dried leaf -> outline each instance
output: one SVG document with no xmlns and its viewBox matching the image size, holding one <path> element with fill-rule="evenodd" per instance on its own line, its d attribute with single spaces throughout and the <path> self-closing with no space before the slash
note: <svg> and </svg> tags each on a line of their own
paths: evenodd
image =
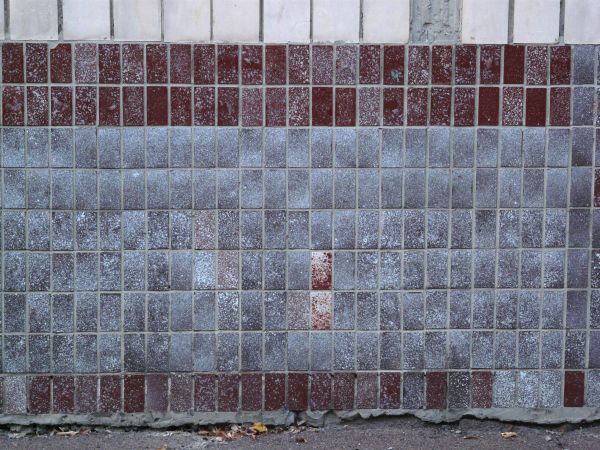
<svg viewBox="0 0 600 450">
<path fill-rule="evenodd" d="M 62 431 L 56 432 L 56 436 L 61 436 L 72 437 L 80 433 L 78 432 L 80 431 L 69 430 L 71 431 Z"/>
<path fill-rule="evenodd" d="M 250 430 L 252 430 L 260 434 L 265 433 L 268 431 L 266 426 L 263 423 L 259 422 L 255 422 L 250 428 Z"/>
<path fill-rule="evenodd" d="M 507 439 L 511 439 L 517 436 L 517 433 L 515 432 L 501 432 L 501 434 L 502 438 Z"/>
<path fill-rule="evenodd" d="M 306 443 L 307 441 L 304 437 L 298 436 L 296 436 L 295 441 L 298 443 Z"/>
<path fill-rule="evenodd" d="M 480 439 L 479 438 L 478 436 L 471 435 L 467 435 L 463 437 L 463 439 L 468 440 Z"/>
</svg>

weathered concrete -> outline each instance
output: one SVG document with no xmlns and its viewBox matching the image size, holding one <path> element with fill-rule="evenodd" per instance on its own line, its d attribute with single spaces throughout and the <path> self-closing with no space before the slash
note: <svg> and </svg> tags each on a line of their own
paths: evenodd
<svg viewBox="0 0 600 450">
<path fill-rule="evenodd" d="M 419 43 L 451 43 L 460 42 L 461 18 L 461 0 L 412 0 L 411 11 L 410 38 L 410 42 Z"/>
</svg>

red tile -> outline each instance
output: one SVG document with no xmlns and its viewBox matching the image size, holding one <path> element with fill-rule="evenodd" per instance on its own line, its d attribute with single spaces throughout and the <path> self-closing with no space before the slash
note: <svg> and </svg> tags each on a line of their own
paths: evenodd
<svg viewBox="0 0 600 450">
<path fill-rule="evenodd" d="M 493 376 L 492 372 L 477 372 L 472 372 L 471 378 L 472 394 L 472 401 L 471 408 L 492 408 L 493 388 Z"/>
<path fill-rule="evenodd" d="M 478 112 L 478 126 L 498 125 L 499 115 L 499 98 L 500 92 L 498 87 L 479 87 Z"/>
<path fill-rule="evenodd" d="M 308 126 L 310 121 L 310 91 L 308 87 L 291 87 L 289 90 L 289 126 Z"/>
<path fill-rule="evenodd" d="M 72 51 L 71 44 L 61 43 L 50 50 L 50 77 L 52 83 L 72 83 Z"/>
<path fill-rule="evenodd" d="M 381 81 L 381 49 L 379 45 L 360 45 L 359 56 L 359 84 L 379 84 Z"/>
<path fill-rule="evenodd" d="M 219 45 L 218 48 L 217 58 L 218 64 L 218 84 L 238 84 L 238 69 L 239 65 L 238 60 L 239 47 L 236 45 Z"/>
<path fill-rule="evenodd" d="M 336 47 L 336 59 L 335 64 L 336 66 L 335 81 L 337 85 L 355 85 L 357 78 L 357 47 L 354 45 L 341 45 Z"/>
<path fill-rule="evenodd" d="M 329 85 L 333 84 L 333 46 L 327 45 L 314 45 L 312 48 L 312 81 L 313 85 Z"/>
<path fill-rule="evenodd" d="M 123 126 L 144 126 L 144 121 L 145 110 L 144 107 L 144 88 L 140 86 L 127 86 L 123 88 L 122 98 L 123 96 Z"/>
<path fill-rule="evenodd" d="M 25 102 L 24 87 L 20 86 L 4 86 L 2 90 L 2 125 L 7 126 L 24 126 L 25 117 L 24 119 Z"/>
<path fill-rule="evenodd" d="M 408 53 L 408 83 L 412 85 L 425 85 L 429 83 L 429 47 L 425 46 L 410 46 Z"/>
<path fill-rule="evenodd" d="M 335 373 L 333 380 L 333 409 L 338 410 L 350 410 L 354 409 L 355 384 L 356 374 L 352 373 Z"/>
<path fill-rule="evenodd" d="M 288 62 L 289 60 L 288 74 L 289 84 L 308 84 L 310 81 L 310 47 L 307 45 L 290 45 L 288 48 Z"/>
<path fill-rule="evenodd" d="M 150 86 L 146 88 L 147 102 L 147 126 L 153 126 L 168 125 L 168 96 L 167 87 L 163 86 Z"/>
<path fill-rule="evenodd" d="M 271 127 L 278 127 L 286 125 L 286 88 L 267 88 L 265 95 L 265 112 L 266 126 Z"/>
<path fill-rule="evenodd" d="M 437 126 L 449 126 L 451 122 L 451 87 L 435 87 L 431 89 L 430 125 Z"/>
<path fill-rule="evenodd" d="M 19 43 L 4 43 L 2 46 L 2 83 L 24 83 L 24 61 L 23 44 Z"/>
<path fill-rule="evenodd" d="M 387 87 L 383 89 L 383 125 L 388 126 L 403 125 L 404 117 L 404 88 L 389 88 Z M 427 101 L 426 90 L 425 88 L 425 101 Z M 414 89 L 409 89 L 409 94 Z M 410 112 L 410 102 L 409 104 L 409 114 Z M 425 107 L 425 115 L 426 113 L 426 105 Z M 410 95 L 409 97 L 409 103 L 410 101 Z"/>
<path fill-rule="evenodd" d="M 145 408 L 145 397 L 144 390 L 145 380 L 143 375 L 126 375 L 124 378 L 124 413 L 137 413 L 144 412 Z"/>
<path fill-rule="evenodd" d="M 286 46 L 282 45 L 267 45 L 265 49 L 265 81 L 267 85 L 282 85 L 286 84 L 286 75 L 287 71 L 286 62 Z"/>
<path fill-rule="evenodd" d="M 304 373 L 289 373 L 288 376 L 287 402 L 287 406 L 290 411 L 304 411 L 308 409 L 308 374 Z"/>
<path fill-rule="evenodd" d="M 192 122 L 192 91 L 190 87 L 171 87 L 170 91 L 171 101 L 171 126 L 191 126 Z"/>
<path fill-rule="evenodd" d="M 117 375 L 100 376 L 100 387 L 99 408 L 99 412 L 104 413 L 110 413 L 119 412 L 121 409 L 122 400 L 121 393 L 121 378 Z"/>
<path fill-rule="evenodd" d="M 407 124 L 410 126 L 423 126 L 427 125 L 428 109 L 428 88 L 409 88 L 407 95 Z"/>
<path fill-rule="evenodd" d="M 170 82 L 176 84 L 191 84 L 191 45 L 185 44 L 170 44 Z"/>
<path fill-rule="evenodd" d="M 336 88 L 335 109 L 335 120 L 336 126 L 356 126 L 356 88 L 352 87 L 353 88 Z"/>
<path fill-rule="evenodd" d="M 239 102 L 239 92 L 238 88 L 231 87 L 225 88 L 218 88 L 218 120 L 217 124 L 220 126 L 238 126 Z"/>
<path fill-rule="evenodd" d="M 584 407 L 584 402 L 585 380 L 585 375 L 583 371 L 566 371 L 564 381 L 564 407 Z"/>
<path fill-rule="evenodd" d="M 594 192 L 594 206 L 596 207 L 600 207 L 600 169 L 595 169 L 595 173 Z"/>
<path fill-rule="evenodd" d="M 360 372 L 357 374 L 356 385 L 356 409 L 373 409 L 377 408 L 378 386 L 378 377 L 376 373 L 368 373 Z"/>
<path fill-rule="evenodd" d="M 359 126 L 380 126 L 380 101 L 381 91 L 379 87 L 364 87 L 359 89 Z"/>
<path fill-rule="evenodd" d="M 196 87 L 194 90 L 194 125 L 215 126 L 215 88 L 211 87 Z"/>
<path fill-rule="evenodd" d="M 503 87 L 503 115 L 502 124 L 505 126 L 521 126 L 523 121 L 524 90 L 520 87 Z"/>
<path fill-rule="evenodd" d="M 311 325 L 313 330 L 331 330 L 332 312 L 332 296 L 331 292 L 322 291 L 324 292 L 311 292 Z"/>
<path fill-rule="evenodd" d="M 160 374 L 146 375 L 146 397 L 145 402 L 147 411 L 163 413 L 168 410 L 168 376 Z"/>
<path fill-rule="evenodd" d="M 286 389 L 285 374 L 281 373 L 265 373 L 265 389 L 264 396 L 265 394 L 264 407 L 265 411 L 273 411 L 285 409 L 285 391 Z"/>
<path fill-rule="evenodd" d="M 554 46 L 550 48 L 550 83 L 554 85 L 561 84 L 569 85 L 571 81 L 571 47 L 566 45 L 559 46 Z"/>
<path fill-rule="evenodd" d="M 75 379 L 71 376 L 55 376 L 53 379 L 53 411 L 55 414 L 60 413 L 64 414 L 73 413 L 75 409 Z"/>
<path fill-rule="evenodd" d="M 167 60 L 167 45 L 163 44 L 148 44 L 146 47 L 146 82 L 150 84 L 162 84 L 167 83 L 168 79 Z"/>
<path fill-rule="evenodd" d="M 500 84 L 501 51 L 501 47 L 497 45 L 485 45 L 480 47 L 480 84 Z"/>
<path fill-rule="evenodd" d="M 544 46 L 527 46 L 527 84 L 532 85 L 543 85 L 547 84 L 548 49 Z"/>
<path fill-rule="evenodd" d="M 475 88 L 454 88 L 454 126 L 474 126 L 474 121 L 475 93 Z"/>
<path fill-rule="evenodd" d="M 310 376 L 310 409 L 316 411 L 325 411 L 331 409 L 332 403 L 332 377 L 330 373 L 312 373 Z"/>
<path fill-rule="evenodd" d="M 44 376 L 35 376 L 33 377 L 29 377 L 29 405 L 28 412 L 31 414 L 47 414 L 51 412 L 51 378 Z"/>
<path fill-rule="evenodd" d="M 97 54 L 97 48 L 96 44 L 83 43 L 75 44 L 75 60 L 74 64 L 75 82 L 78 83 L 95 83 L 97 79 L 97 68 L 96 64 Z"/>
<path fill-rule="evenodd" d="M 431 409 L 445 409 L 447 401 L 447 372 L 428 372 L 426 375 L 426 408 Z"/>
<path fill-rule="evenodd" d="M 571 117 L 571 88 L 563 87 L 550 88 L 550 126 L 569 126 Z"/>
<path fill-rule="evenodd" d="M 525 122 L 526 126 L 544 126 L 546 122 L 546 88 L 528 88 L 526 91 L 526 118 Z"/>
<path fill-rule="evenodd" d="M 187 413 L 192 411 L 193 377 L 188 374 L 177 374 L 171 375 L 170 394 L 170 411 L 177 413 Z"/>
<path fill-rule="evenodd" d="M 312 87 L 312 126 L 333 126 L 333 89 L 330 87 Z"/>
<path fill-rule="evenodd" d="M 398 409 L 401 405 L 401 394 L 402 390 L 401 385 L 401 373 L 385 372 L 380 374 L 380 394 L 379 407 L 383 409 Z"/>
<path fill-rule="evenodd" d="M 27 126 L 47 126 L 49 122 L 48 116 L 49 112 L 48 86 L 27 86 Z"/>
<path fill-rule="evenodd" d="M 241 121 L 242 126 L 262 126 L 263 118 L 263 103 L 262 98 L 263 88 L 249 88 L 242 90 Z"/>
<path fill-rule="evenodd" d="M 216 57 L 215 46 L 208 44 L 202 44 L 200 45 L 194 45 L 193 49 L 194 67 L 194 84 L 215 84 L 215 74 L 216 66 L 215 61 Z"/>
<path fill-rule="evenodd" d="M 218 374 L 218 411 L 225 412 L 234 412 L 238 410 L 239 404 L 239 390 L 240 376 L 237 374 Z"/>
<path fill-rule="evenodd" d="M 383 77 L 383 83 L 387 85 L 400 85 L 404 84 L 405 60 L 405 46 L 393 46 L 384 46 Z"/>
<path fill-rule="evenodd" d="M 119 84 L 121 81 L 121 73 L 120 50 L 119 44 L 99 44 L 98 47 L 99 69 L 99 83 L 104 84 Z"/>
<path fill-rule="evenodd" d="M 51 126 L 68 126 L 72 125 L 73 119 L 73 106 L 72 87 L 54 86 L 51 89 Z"/>
<path fill-rule="evenodd" d="M 455 84 L 462 85 L 466 85 L 475 84 L 476 80 L 476 63 L 477 47 L 473 45 L 457 45 L 455 48 Z"/>
<path fill-rule="evenodd" d="M 120 126 L 120 87 L 99 87 L 99 112 L 98 117 L 100 126 Z"/>
<path fill-rule="evenodd" d="M 262 398 L 263 394 L 262 383 L 262 374 L 241 374 L 241 409 L 244 411 L 258 411 L 262 409 Z"/>
<path fill-rule="evenodd" d="M 48 83 L 48 45 L 44 43 L 26 43 L 26 79 L 27 83 Z"/>
<path fill-rule="evenodd" d="M 143 84 L 145 79 L 144 74 L 144 48 L 142 44 L 124 44 L 122 49 L 123 59 L 123 83 L 128 84 Z"/>
<path fill-rule="evenodd" d="M 194 378 L 194 411 L 204 411 L 211 412 L 216 410 L 216 376 L 211 374 L 205 374 L 203 375 L 196 375 Z"/>
<path fill-rule="evenodd" d="M 434 45 L 432 48 L 432 67 L 431 71 L 432 79 L 432 84 L 438 84 L 449 85 L 452 83 L 453 63 L 453 47 L 449 45 Z"/>
<path fill-rule="evenodd" d="M 78 376 L 75 380 L 75 392 L 76 404 L 75 413 L 93 413 L 97 411 L 97 404 L 98 396 L 97 392 L 98 384 L 98 378 L 95 376 Z"/>
<path fill-rule="evenodd" d="M 249 85 L 257 85 L 262 84 L 262 77 L 263 69 L 262 64 L 263 58 L 261 45 L 242 45 L 241 64 L 242 84 Z"/>
<path fill-rule="evenodd" d="M 311 269 L 312 289 L 321 290 L 328 290 L 332 288 L 332 252 L 312 252 L 311 261 Z"/>
<path fill-rule="evenodd" d="M 508 45 L 504 47 L 504 71 L 503 80 L 504 84 L 524 84 L 525 52 L 525 47 L 521 45 Z"/>
</svg>

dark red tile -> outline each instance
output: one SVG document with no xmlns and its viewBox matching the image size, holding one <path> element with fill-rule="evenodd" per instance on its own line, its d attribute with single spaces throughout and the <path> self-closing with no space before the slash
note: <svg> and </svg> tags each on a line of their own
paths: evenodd
<svg viewBox="0 0 600 450">
<path fill-rule="evenodd" d="M 120 50 L 119 44 L 98 44 L 99 72 L 99 83 L 104 84 L 119 84 L 121 81 L 121 73 Z"/>
<path fill-rule="evenodd" d="M 210 44 L 202 44 L 200 45 L 194 45 L 193 49 L 194 67 L 194 84 L 215 84 L 215 75 L 216 65 L 215 61 L 216 57 L 215 46 Z"/>
<path fill-rule="evenodd" d="M 310 376 L 310 409 L 316 411 L 325 411 L 331 409 L 332 405 L 332 377 L 330 373 L 312 373 Z"/>
<path fill-rule="evenodd" d="M 475 88 L 454 88 L 454 126 L 474 126 L 475 93 Z"/>
<path fill-rule="evenodd" d="M 484 45 L 480 47 L 480 84 L 500 84 L 501 53 L 501 46 L 497 45 Z"/>
<path fill-rule="evenodd" d="M 355 385 L 355 381 L 356 377 L 354 373 L 335 373 L 333 380 L 333 409 L 338 410 L 350 410 L 354 409 Z"/>
<path fill-rule="evenodd" d="M 27 43 L 25 48 L 26 50 L 26 79 L 27 83 L 48 83 L 48 45 L 44 43 Z"/>
<path fill-rule="evenodd" d="M 357 66 L 358 62 L 357 47 L 354 45 L 341 45 L 336 47 L 336 56 L 335 67 L 336 65 L 335 82 L 338 85 L 355 85 L 357 80 Z"/>
<path fill-rule="evenodd" d="M 286 75 L 287 71 L 286 60 L 286 45 L 267 45 L 265 49 L 265 81 L 267 85 L 282 85 L 286 84 Z"/>
<path fill-rule="evenodd" d="M 310 91 L 308 87 L 291 87 L 289 90 L 289 126 L 308 126 L 310 121 Z"/>
<path fill-rule="evenodd" d="M 100 126 L 120 126 L 120 87 L 99 87 L 99 108 L 98 117 Z"/>
<path fill-rule="evenodd" d="M 528 88 L 526 91 L 526 116 L 525 122 L 526 126 L 544 126 L 546 122 L 546 88 Z"/>
<path fill-rule="evenodd" d="M 429 83 L 429 47 L 425 46 L 409 46 L 408 55 L 408 84 L 415 85 L 425 85 Z"/>
<path fill-rule="evenodd" d="M 285 409 L 285 404 L 286 378 L 284 373 L 265 373 L 265 392 L 264 407 L 265 411 L 273 411 Z"/>
<path fill-rule="evenodd" d="M 27 126 L 47 126 L 49 122 L 49 101 L 48 86 L 27 86 Z"/>
<path fill-rule="evenodd" d="M 330 87 L 312 87 L 312 126 L 333 126 L 333 89 Z"/>
<path fill-rule="evenodd" d="M 457 45 L 455 48 L 455 84 L 462 85 L 468 85 L 475 84 L 476 80 L 476 63 L 477 47 L 473 45 Z"/>
<path fill-rule="evenodd" d="M 52 83 L 72 83 L 72 51 L 71 44 L 61 43 L 50 50 L 50 77 Z"/>
<path fill-rule="evenodd" d="M 566 371 L 564 381 L 564 407 L 584 407 L 585 378 L 585 373 L 582 371 Z"/>
<path fill-rule="evenodd" d="M 137 413 L 144 412 L 145 408 L 145 380 L 143 375 L 126 375 L 124 378 L 124 413 Z"/>
<path fill-rule="evenodd" d="M 211 412 L 216 410 L 216 376 L 211 374 L 205 374 L 203 375 L 196 375 L 194 378 L 194 411 L 202 411 Z"/>
<path fill-rule="evenodd" d="M 329 85 L 333 84 L 333 46 L 327 45 L 314 45 L 312 48 L 312 85 Z"/>
<path fill-rule="evenodd" d="M 267 88 L 265 95 L 265 114 L 266 126 L 271 127 L 278 127 L 286 125 L 286 88 Z"/>
<path fill-rule="evenodd" d="M 370 373 L 360 372 L 357 374 L 356 385 L 356 409 L 373 409 L 377 408 L 378 388 L 378 378 L 377 373 Z"/>
<path fill-rule="evenodd" d="M 239 92 L 238 88 L 232 87 L 222 88 L 221 86 L 218 90 L 218 110 L 217 125 L 222 126 L 238 126 L 239 104 Z"/>
<path fill-rule="evenodd" d="M 176 374 L 171 376 L 170 383 L 170 411 L 177 413 L 187 413 L 192 411 L 193 385 L 193 377 L 188 374 Z"/>
<path fill-rule="evenodd" d="M 97 405 L 98 395 L 97 391 L 98 385 L 98 378 L 95 376 L 78 376 L 75 380 L 75 392 L 76 404 L 75 413 L 93 413 L 97 411 Z"/>
<path fill-rule="evenodd" d="M 262 45 L 242 45 L 241 62 L 241 66 L 242 84 L 247 85 L 257 85 L 262 84 L 263 64 Z"/>
<path fill-rule="evenodd" d="M 527 49 L 527 84 L 532 85 L 543 85 L 547 84 L 548 49 L 546 46 L 528 46 Z"/>
<path fill-rule="evenodd" d="M 525 47 L 521 45 L 508 45 L 504 47 L 504 71 L 503 80 L 504 84 L 524 84 L 525 60 Z"/>
<path fill-rule="evenodd" d="M 188 87 L 171 87 L 170 91 L 171 101 L 171 126 L 191 126 L 192 122 L 192 90 Z"/>
<path fill-rule="evenodd" d="M 428 109 L 428 88 L 409 88 L 407 94 L 407 124 L 410 126 L 423 126 L 427 125 Z M 384 110 L 385 112 L 385 105 Z"/>
<path fill-rule="evenodd" d="M 450 87 L 435 87 L 431 89 L 430 125 L 437 126 L 449 126 L 451 122 L 451 95 L 452 91 Z"/>
<path fill-rule="evenodd" d="M 248 88 L 242 90 L 241 113 L 241 122 L 242 126 L 262 126 L 263 118 L 263 103 L 262 98 L 263 88 Z"/>
<path fill-rule="evenodd" d="M 561 84 L 567 85 L 571 83 L 571 47 L 566 45 L 559 46 L 554 46 L 550 48 L 550 83 L 554 85 Z"/>
<path fill-rule="evenodd" d="M 97 79 L 97 66 L 96 62 L 97 58 L 97 48 L 96 44 L 84 43 L 75 44 L 75 60 L 74 64 L 75 82 L 80 84 L 89 83 L 95 83 Z"/>
<path fill-rule="evenodd" d="M 356 88 L 352 87 L 353 88 L 336 88 L 335 96 L 335 120 L 336 126 L 356 126 Z"/>
<path fill-rule="evenodd" d="M 123 59 L 123 83 L 128 84 L 143 84 L 145 79 L 144 60 L 144 48 L 142 44 L 124 44 L 122 49 Z"/>
<path fill-rule="evenodd" d="M 359 89 L 359 126 L 380 126 L 380 101 L 381 91 L 379 87 L 364 87 Z"/>
<path fill-rule="evenodd" d="M 431 409 L 445 409 L 447 402 L 447 372 L 428 372 L 426 375 L 426 408 Z"/>
<path fill-rule="evenodd" d="M 174 84 L 191 84 L 191 45 L 187 44 L 170 44 L 170 82 Z"/>
<path fill-rule="evenodd" d="M 222 374 L 224 373 L 218 375 L 218 411 L 225 412 L 234 412 L 238 410 L 239 406 L 239 392 L 240 376 L 237 374 Z"/>
<path fill-rule="evenodd" d="M 432 80 L 432 84 L 438 84 L 449 85 L 452 83 L 453 65 L 453 47 L 449 45 L 434 45 L 432 48 L 432 67 L 431 72 Z"/>
<path fill-rule="evenodd" d="M 25 91 L 23 86 L 4 86 L 2 90 L 2 125 L 7 126 L 23 126 L 25 121 Z"/>
<path fill-rule="evenodd" d="M 500 92 L 498 87 L 479 87 L 478 110 L 478 125 L 481 126 L 498 125 L 499 115 L 499 100 Z"/>
<path fill-rule="evenodd" d="M 194 90 L 194 125 L 215 126 L 215 88 L 211 87 L 196 87 Z"/>
<path fill-rule="evenodd" d="M 387 87 L 383 89 L 383 125 L 388 126 L 403 125 L 404 119 L 404 88 L 395 88 Z M 410 122 L 410 100 L 411 102 L 410 92 L 415 90 L 413 88 L 409 89 L 408 106 L 409 120 Z M 427 107 L 426 102 L 425 105 L 425 120 L 426 122 Z M 427 90 L 423 89 L 425 92 L 425 102 L 427 101 Z"/>
<path fill-rule="evenodd" d="M 44 376 L 35 376 L 33 377 L 29 377 L 29 405 L 28 412 L 31 414 L 47 414 L 51 412 L 51 378 Z"/>
<path fill-rule="evenodd" d="M 121 378 L 117 375 L 100 376 L 100 387 L 99 408 L 99 412 L 104 413 L 110 413 L 119 412 L 121 409 L 122 400 L 121 393 Z"/>
<path fill-rule="evenodd" d="M 2 46 L 2 83 L 24 83 L 24 59 L 23 44 L 19 43 L 4 43 Z"/>
<path fill-rule="evenodd" d="M 75 409 L 75 379 L 71 376 L 55 376 L 53 379 L 53 411 L 56 415 L 57 413 L 66 414 L 73 413 Z"/>
<path fill-rule="evenodd" d="M 493 376 L 492 372 L 477 372 L 472 372 L 471 378 L 472 394 L 472 401 L 471 408 L 492 408 L 493 390 Z"/>
<path fill-rule="evenodd" d="M 145 402 L 147 411 L 163 413 L 168 410 L 168 376 L 160 374 L 146 375 L 146 397 Z"/>
<path fill-rule="evenodd" d="M 163 86 L 150 86 L 146 88 L 147 104 L 147 126 L 153 126 L 168 125 L 168 96 L 167 87 Z"/>
<path fill-rule="evenodd" d="M 550 126 L 569 126 L 571 117 L 571 88 L 563 87 L 550 88 Z"/>
<path fill-rule="evenodd" d="M 401 380 L 401 374 L 393 372 L 383 372 L 380 376 L 380 392 L 379 407 L 382 409 L 398 409 L 401 405 L 401 395 L 402 391 Z"/>
<path fill-rule="evenodd" d="M 312 252 L 311 263 L 311 269 L 312 289 L 317 290 L 329 290 L 332 286 L 332 252 Z"/>
<path fill-rule="evenodd" d="M 239 47 L 236 45 L 219 45 L 217 53 L 218 81 L 219 84 L 238 84 L 238 69 L 239 65 L 238 60 Z"/>
<path fill-rule="evenodd" d="M 600 169 L 595 169 L 594 193 L 594 206 L 596 207 L 600 207 Z"/>
<path fill-rule="evenodd" d="M 288 373 L 287 406 L 290 411 L 304 411 L 308 409 L 308 374 L 304 373 Z"/>
<path fill-rule="evenodd" d="M 163 44 L 148 44 L 146 47 L 146 82 L 150 84 L 162 84 L 167 83 L 168 79 L 167 60 L 167 45 Z"/>
<path fill-rule="evenodd" d="M 524 89 L 520 87 L 504 87 L 503 90 L 503 107 L 502 105 L 503 115 L 502 124 L 505 126 L 521 126 L 523 122 Z"/>
<path fill-rule="evenodd" d="M 123 96 L 123 126 L 143 126 L 145 113 L 144 102 L 144 88 L 140 86 L 127 86 L 123 88 L 122 98 Z"/>
<path fill-rule="evenodd" d="M 68 126 L 72 125 L 73 119 L 73 100 L 72 87 L 54 86 L 51 89 L 51 126 Z"/>
<path fill-rule="evenodd" d="M 310 47 L 307 45 L 290 45 L 288 49 L 288 59 L 289 63 L 288 72 L 288 79 L 289 84 L 308 84 L 310 81 Z"/>
<path fill-rule="evenodd" d="M 404 84 L 405 60 L 405 46 L 389 45 L 391 46 L 384 46 L 383 77 L 383 83 L 387 85 L 400 85 Z"/>
<path fill-rule="evenodd" d="M 359 52 L 359 84 L 379 84 L 381 81 L 381 47 L 378 45 L 361 45 Z"/>
<path fill-rule="evenodd" d="M 262 409 L 262 401 L 263 393 L 262 378 L 262 374 L 241 374 L 241 409 L 244 411 L 258 411 Z"/>
</svg>

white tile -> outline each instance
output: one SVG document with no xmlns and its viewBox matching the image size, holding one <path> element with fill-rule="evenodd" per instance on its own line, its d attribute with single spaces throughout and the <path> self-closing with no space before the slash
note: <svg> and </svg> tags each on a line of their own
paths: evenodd
<svg viewBox="0 0 600 450">
<path fill-rule="evenodd" d="M 153 41 L 161 40 L 161 0 L 113 0 L 114 32 L 114 36 L 115 40 L 123 40 L 142 41 L 146 40 Z"/>
<path fill-rule="evenodd" d="M 110 0 L 63 0 L 63 37 L 67 40 L 101 40 L 110 38 Z"/>
<path fill-rule="evenodd" d="M 306 42 L 310 41 L 310 0 L 264 0 L 263 13 L 264 41 L 268 43 L 273 42 L 277 43 L 296 42 Z"/>
<path fill-rule="evenodd" d="M 260 10 L 260 0 L 213 0 L 213 38 L 217 41 L 234 41 L 255 42 L 259 42 Z"/>
<path fill-rule="evenodd" d="M 4 39 L 5 35 L 4 30 L 4 9 L 0 3 L 0 39 Z"/>
<path fill-rule="evenodd" d="M 462 37 L 462 43 L 500 44 L 507 43 L 508 39 L 508 24 L 509 0 L 463 0 Z"/>
<path fill-rule="evenodd" d="M 401 43 L 408 42 L 410 25 L 410 0 L 363 0 L 363 41 L 368 42 Z"/>
<path fill-rule="evenodd" d="M 313 41 L 320 42 L 345 41 L 348 42 L 358 42 L 359 38 L 360 18 L 360 0 L 313 0 Z"/>
<path fill-rule="evenodd" d="M 164 40 L 169 42 L 194 41 L 210 41 L 211 23 L 210 0 L 163 0 L 163 14 Z"/>
<path fill-rule="evenodd" d="M 10 38 L 16 40 L 54 40 L 58 39 L 58 23 L 57 0 L 10 0 L 9 6 L 10 10 Z"/>
<path fill-rule="evenodd" d="M 560 0 L 515 0 L 514 7 L 514 16 L 513 39 L 515 43 L 553 43 L 558 42 L 559 37 L 560 15 Z"/>
<path fill-rule="evenodd" d="M 565 43 L 582 44 L 596 44 L 600 43 L 600 8 L 597 0 L 565 0 L 564 39 Z"/>
</svg>

